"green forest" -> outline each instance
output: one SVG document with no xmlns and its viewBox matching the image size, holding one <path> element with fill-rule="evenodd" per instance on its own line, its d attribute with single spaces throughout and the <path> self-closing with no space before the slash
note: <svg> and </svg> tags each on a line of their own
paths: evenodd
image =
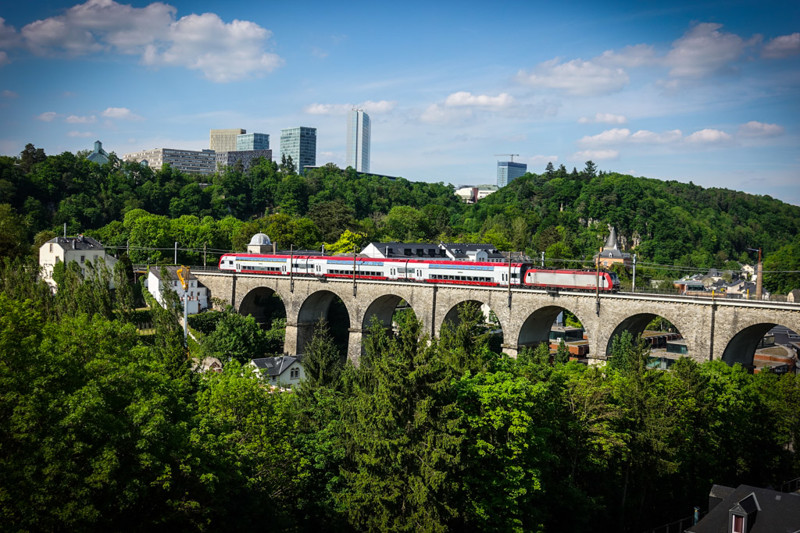
<svg viewBox="0 0 800 533">
<path fill-rule="evenodd" d="M 691 515 L 694 505 L 704 508 L 711 484 L 775 486 L 800 475 L 800 376 L 748 373 L 740 366 L 680 359 L 669 372 L 647 368 L 647 348 L 626 334 L 615 341 L 609 363 L 603 368 L 579 364 L 558 353 L 552 360 L 545 344 L 514 359 L 492 351 L 479 309 L 465 306 L 457 324 L 443 329 L 439 339 L 425 339 L 413 314 L 401 314 L 396 332 L 375 325 L 365 337 L 365 353 L 357 367 L 344 362 L 327 324 L 319 323 L 304 360 L 307 379 L 290 393 L 273 392 L 241 359 L 269 345 L 269 336 L 242 334 L 256 326 L 253 320 L 225 311 L 195 325 L 216 340 L 188 347 L 192 355 L 215 354 L 227 361 L 223 373 L 194 373 L 184 348 L 177 300 L 144 312 L 135 308 L 138 288 L 129 283 L 130 263 L 121 262 L 82 281 L 79 268 L 63 268 L 55 295 L 37 276 L 35 264 L 6 259 L 0 271 L 0 531 L 443 531 L 638 532 Z M 118 288 L 109 291 L 107 281 L 112 275 Z"/>
<path fill-rule="evenodd" d="M 523 251 L 536 260 L 544 251 L 546 266 L 586 266 L 606 239 L 609 226 L 615 226 L 621 248 L 637 255 L 639 280 L 670 279 L 712 267 L 737 273 L 742 263 L 755 264 L 759 248 L 763 252 L 766 290 L 781 294 L 800 287 L 800 208 L 772 198 L 723 189 L 706 189 L 692 184 L 643 178 L 598 170 L 590 160 L 582 170 L 548 165 L 541 174 L 527 174 L 474 205 L 461 204 L 450 185 L 364 175 L 330 164 L 298 176 L 290 159 L 279 163 L 263 159 L 246 171 L 232 166 L 206 177 L 183 174 L 167 166 L 159 170 L 120 160 L 112 153 L 110 163 L 100 166 L 87 160 L 86 153 L 50 155 L 29 143 L 19 157 L 0 157 L 0 256 L 15 257 L 33 254 L 41 243 L 66 230 L 69 235 L 83 233 L 97 238 L 112 251 L 126 248 L 133 263 L 172 263 L 174 242 L 179 242 L 178 262 L 195 265 L 214 264 L 222 251 L 243 250 L 253 233 L 265 232 L 284 249 L 320 249 L 349 251 L 369 241 L 468 242 L 492 243 L 502 250 Z M 622 271 L 620 276 L 626 281 L 631 273 Z"/>
</svg>

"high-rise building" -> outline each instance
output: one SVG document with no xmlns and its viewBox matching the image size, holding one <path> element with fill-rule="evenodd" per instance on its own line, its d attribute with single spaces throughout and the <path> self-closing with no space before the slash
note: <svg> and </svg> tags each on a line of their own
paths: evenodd
<svg viewBox="0 0 800 533">
<path fill-rule="evenodd" d="M 209 148 L 215 151 L 222 152 L 235 151 L 237 144 L 237 136 L 246 133 L 246 129 L 210 129 L 210 143 Z"/>
<path fill-rule="evenodd" d="M 524 175 L 527 171 L 527 164 L 510 161 L 498 161 L 497 166 L 497 187 L 503 187 L 515 179 Z"/>
<path fill-rule="evenodd" d="M 347 166 L 354 168 L 356 171 L 370 173 L 370 119 L 367 113 L 359 109 L 354 109 L 349 112 L 347 122 Z"/>
<path fill-rule="evenodd" d="M 280 152 L 282 161 L 284 156 L 291 157 L 296 169 L 299 174 L 303 173 L 304 167 L 316 165 L 316 128 L 306 127 L 298 127 L 294 128 L 286 129 L 281 130 Z"/>
<path fill-rule="evenodd" d="M 269 135 L 261 133 L 248 133 L 237 135 L 236 140 L 236 151 L 265 150 L 269 150 Z"/>
<path fill-rule="evenodd" d="M 163 164 L 168 164 L 178 170 L 188 173 L 192 173 L 204 175 L 212 174 L 216 168 L 216 153 L 212 150 L 204 150 L 200 151 L 172 149 L 166 148 L 155 149 L 125 154 L 123 156 L 123 160 L 137 162 L 146 164 L 155 170 L 160 170 Z"/>
</svg>

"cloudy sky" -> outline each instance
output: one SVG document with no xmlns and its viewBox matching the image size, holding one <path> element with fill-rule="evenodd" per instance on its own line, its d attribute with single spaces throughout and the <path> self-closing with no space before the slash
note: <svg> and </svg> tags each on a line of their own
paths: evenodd
<svg viewBox="0 0 800 533">
<path fill-rule="evenodd" d="M 302 125 L 318 128 L 318 163 L 345 163 L 345 112 L 358 105 L 372 116 L 372 171 L 411 179 L 461 184 L 494 183 L 498 154 L 514 153 L 536 173 L 550 161 L 581 169 L 589 158 L 601 169 L 769 195 L 800 206 L 800 1 L 739 1 L 473 2 L 407 2 L 391 4 L 383 2 L 217 2 L 209 0 L 119 3 L 112 0 L 91 0 L 81 4 L 52 0 L 39 0 L 0 7 L 0 154 L 17 155 L 29 141 L 51 154 L 90 148 L 96 138 L 117 154 L 158 147 L 207 149 L 210 128 L 238 128 L 270 134 L 273 151 L 278 152 L 280 129 Z"/>
</svg>

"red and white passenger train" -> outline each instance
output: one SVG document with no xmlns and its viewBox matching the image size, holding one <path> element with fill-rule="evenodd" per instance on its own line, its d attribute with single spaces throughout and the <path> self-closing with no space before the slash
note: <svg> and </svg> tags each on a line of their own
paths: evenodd
<svg viewBox="0 0 800 533">
<path fill-rule="evenodd" d="M 248 274 L 257 274 L 327 278 L 357 279 L 366 280 L 401 281 L 484 286 L 509 286 L 509 273 L 511 286 L 550 289 L 579 290 L 595 291 L 598 286 L 601 292 L 615 292 L 619 290 L 619 279 L 615 273 L 602 271 L 598 274 L 590 270 L 549 269 L 535 268 L 531 264 L 515 262 L 509 263 L 444 260 L 431 260 L 412 258 L 376 258 L 336 256 L 310 255 L 232 253 L 221 256 L 219 270 Z"/>
</svg>

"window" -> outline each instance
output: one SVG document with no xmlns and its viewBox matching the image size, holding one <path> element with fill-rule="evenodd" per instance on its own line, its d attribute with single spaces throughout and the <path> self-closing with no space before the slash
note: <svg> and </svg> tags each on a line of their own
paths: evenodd
<svg viewBox="0 0 800 533">
<path fill-rule="evenodd" d="M 732 533 L 744 533 L 744 516 L 734 515 L 733 514 Z"/>
<path fill-rule="evenodd" d="M 85 261 L 85 256 L 81 255 L 80 258 L 80 263 L 84 263 Z"/>
<path fill-rule="evenodd" d="M 295 379 L 299 378 L 299 368 L 294 368 L 290 370 L 290 377 L 291 379 Z"/>
</svg>

